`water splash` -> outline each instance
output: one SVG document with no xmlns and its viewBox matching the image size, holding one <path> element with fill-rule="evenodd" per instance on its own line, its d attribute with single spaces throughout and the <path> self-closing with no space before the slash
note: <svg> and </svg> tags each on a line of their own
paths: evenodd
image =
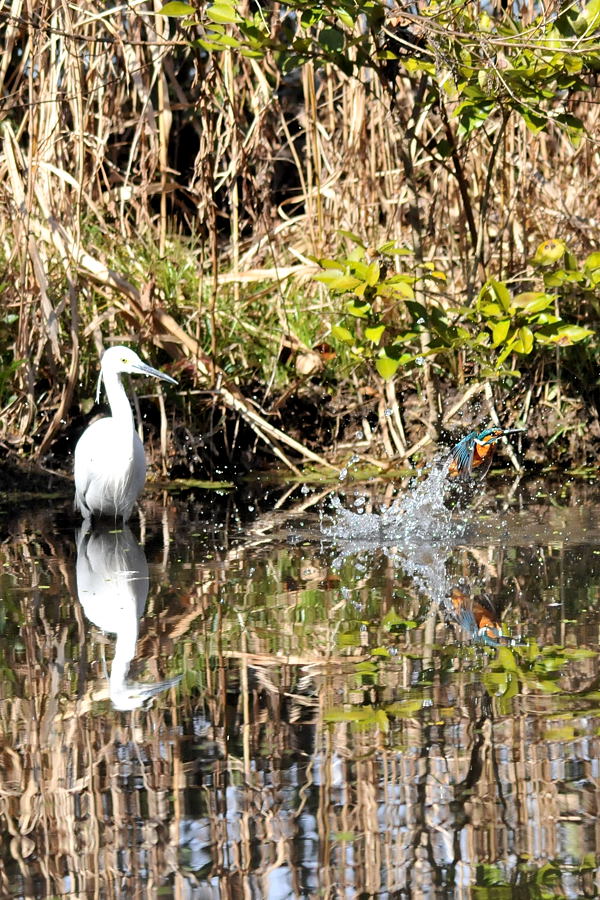
<svg viewBox="0 0 600 900">
<path fill-rule="evenodd" d="M 362 511 L 354 501 L 353 508 L 346 508 L 338 496 L 332 500 L 327 520 L 322 520 L 323 533 L 334 540 L 338 551 L 334 565 L 340 565 L 348 556 L 381 550 L 412 579 L 419 590 L 448 610 L 449 585 L 445 563 L 467 528 L 467 518 L 463 511 L 458 517 L 446 504 L 450 460 L 446 457 L 435 460 L 431 470 L 424 480 L 413 482 L 405 493 L 388 506 L 373 512 Z"/>
<path fill-rule="evenodd" d="M 428 542 L 442 542 L 449 538 L 457 539 L 462 534 L 464 523 L 457 520 L 445 503 L 445 496 L 448 484 L 447 477 L 449 459 L 435 461 L 432 469 L 424 480 L 410 485 L 406 493 L 398 498 L 390 505 L 375 512 L 359 511 L 355 500 L 353 509 L 346 508 L 338 496 L 331 500 L 329 522 L 322 521 L 323 532 L 329 537 L 344 541 L 355 540 L 377 544 Z"/>
</svg>

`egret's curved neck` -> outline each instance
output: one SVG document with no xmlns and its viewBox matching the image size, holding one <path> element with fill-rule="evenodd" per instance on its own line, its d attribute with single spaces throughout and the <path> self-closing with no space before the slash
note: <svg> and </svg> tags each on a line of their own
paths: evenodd
<svg viewBox="0 0 600 900">
<path fill-rule="evenodd" d="M 131 407 L 119 374 L 114 372 L 103 372 L 103 378 L 112 417 L 122 424 L 124 430 L 134 430 L 134 422 Z"/>
</svg>

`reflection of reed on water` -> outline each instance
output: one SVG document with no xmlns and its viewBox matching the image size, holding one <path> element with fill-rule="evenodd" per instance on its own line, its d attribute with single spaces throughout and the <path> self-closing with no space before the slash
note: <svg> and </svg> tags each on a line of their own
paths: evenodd
<svg viewBox="0 0 600 900">
<path fill-rule="evenodd" d="M 158 534 L 148 540 L 149 590 L 137 648 L 155 680 L 184 671 L 181 689 L 157 695 L 151 708 L 126 717 L 112 709 L 104 680 L 102 652 L 113 643 L 88 626 L 79 604 L 64 601 L 73 566 L 69 542 L 32 526 L 22 532 L 22 542 L 2 545 L 6 571 L 14 571 L 19 592 L 7 590 L 0 640 L 0 896 L 73 895 L 130 898 L 169 888 L 175 896 L 349 896 L 403 891 L 406 895 L 468 893 L 480 865 L 500 859 L 497 876 L 516 877 L 513 854 L 535 866 L 561 858 L 581 858 L 597 844 L 600 798 L 595 762 L 600 752 L 600 718 L 584 696 L 562 711 L 551 694 L 529 689 L 508 702 L 490 695 L 482 681 L 479 650 L 454 644 L 447 621 L 428 613 L 425 602 L 387 557 L 353 569 L 351 559 L 332 572 L 329 557 L 313 548 L 239 546 L 196 558 L 187 535 L 173 539 L 171 555 L 178 563 L 165 572 Z M 524 618 L 541 643 L 585 643 L 585 629 L 565 623 L 551 602 L 570 603 L 563 591 L 575 569 L 600 584 L 600 563 L 592 551 L 571 562 L 550 546 L 536 569 L 533 550 L 518 563 L 503 552 L 460 550 L 453 572 L 491 595 L 510 621 Z M 561 683 L 583 691 L 596 677 L 597 659 L 581 659 L 561 674 Z M 593 867 L 572 873 L 580 896 L 588 892 L 599 872 Z"/>
</svg>

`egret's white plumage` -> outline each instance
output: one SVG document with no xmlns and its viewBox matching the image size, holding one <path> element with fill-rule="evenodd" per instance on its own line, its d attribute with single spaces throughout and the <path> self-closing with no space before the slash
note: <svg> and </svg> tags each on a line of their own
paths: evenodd
<svg viewBox="0 0 600 900">
<path fill-rule="evenodd" d="M 97 393 L 97 401 L 103 381 L 112 415 L 92 423 L 83 434 L 76 445 L 74 457 L 75 503 L 84 517 L 101 516 L 121 517 L 126 522 L 130 516 L 134 505 L 145 484 L 146 465 L 143 445 L 135 429 L 132 410 L 120 377 L 122 373 L 141 374 L 158 378 L 176 384 L 175 379 L 144 363 L 135 352 L 125 346 L 114 346 L 103 354 Z"/>
</svg>

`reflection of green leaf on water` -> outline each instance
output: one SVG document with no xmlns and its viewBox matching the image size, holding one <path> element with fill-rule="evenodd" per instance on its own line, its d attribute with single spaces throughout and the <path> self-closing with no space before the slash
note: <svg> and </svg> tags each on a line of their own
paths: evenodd
<svg viewBox="0 0 600 900">
<path fill-rule="evenodd" d="M 326 711 L 324 715 L 324 721 L 332 724 L 345 722 L 350 724 L 357 730 L 368 730 L 376 728 L 384 732 L 390 731 L 390 717 L 394 719 L 405 719 L 413 717 L 423 708 L 424 699 L 408 699 L 389 704 L 383 708 L 370 705 L 349 708 L 333 707 Z"/>
<path fill-rule="evenodd" d="M 528 863 L 519 863 L 515 878 L 514 872 L 509 881 L 498 866 L 490 864 L 481 864 L 476 867 L 476 883 L 472 889 L 472 895 L 479 900 L 510 900 L 516 896 L 525 896 L 531 900 L 546 900 L 564 898 L 565 894 L 557 892 L 561 881 L 561 869 L 555 862 L 548 862 L 538 868 Z"/>
<path fill-rule="evenodd" d="M 407 699 L 407 700 L 395 702 L 386 706 L 385 709 L 386 713 L 390 716 L 403 719 L 412 717 L 423 708 L 424 699 Z"/>
<path fill-rule="evenodd" d="M 542 648 L 533 640 L 527 644 L 512 648 L 502 646 L 498 648 L 496 658 L 491 664 L 490 671 L 484 674 L 484 683 L 491 694 L 506 701 L 518 693 L 520 685 L 546 693 L 560 693 L 561 689 L 558 680 L 570 662 L 596 657 L 597 653 L 586 648 L 567 648 L 557 645 L 549 645 Z"/>
<path fill-rule="evenodd" d="M 572 741 L 576 735 L 576 729 L 572 726 L 565 726 L 550 728 L 543 732 L 543 739 L 546 741 Z"/>
<path fill-rule="evenodd" d="M 330 723 L 339 723 L 346 722 L 350 724 L 358 730 L 368 730 L 376 728 L 387 733 L 389 729 L 389 720 L 384 710 L 380 707 L 368 706 L 353 707 L 349 709 L 339 708 L 332 708 L 324 713 L 324 721 Z"/>
<path fill-rule="evenodd" d="M 393 632 L 399 632 L 406 630 L 417 628 L 417 622 L 413 620 L 409 620 L 401 617 L 393 607 L 392 607 L 381 620 L 382 627 L 388 631 Z"/>
<path fill-rule="evenodd" d="M 350 842 L 355 840 L 356 836 L 354 832 L 348 831 L 333 832 L 332 839 L 339 842 L 345 841 L 346 842 Z"/>
</svg>

